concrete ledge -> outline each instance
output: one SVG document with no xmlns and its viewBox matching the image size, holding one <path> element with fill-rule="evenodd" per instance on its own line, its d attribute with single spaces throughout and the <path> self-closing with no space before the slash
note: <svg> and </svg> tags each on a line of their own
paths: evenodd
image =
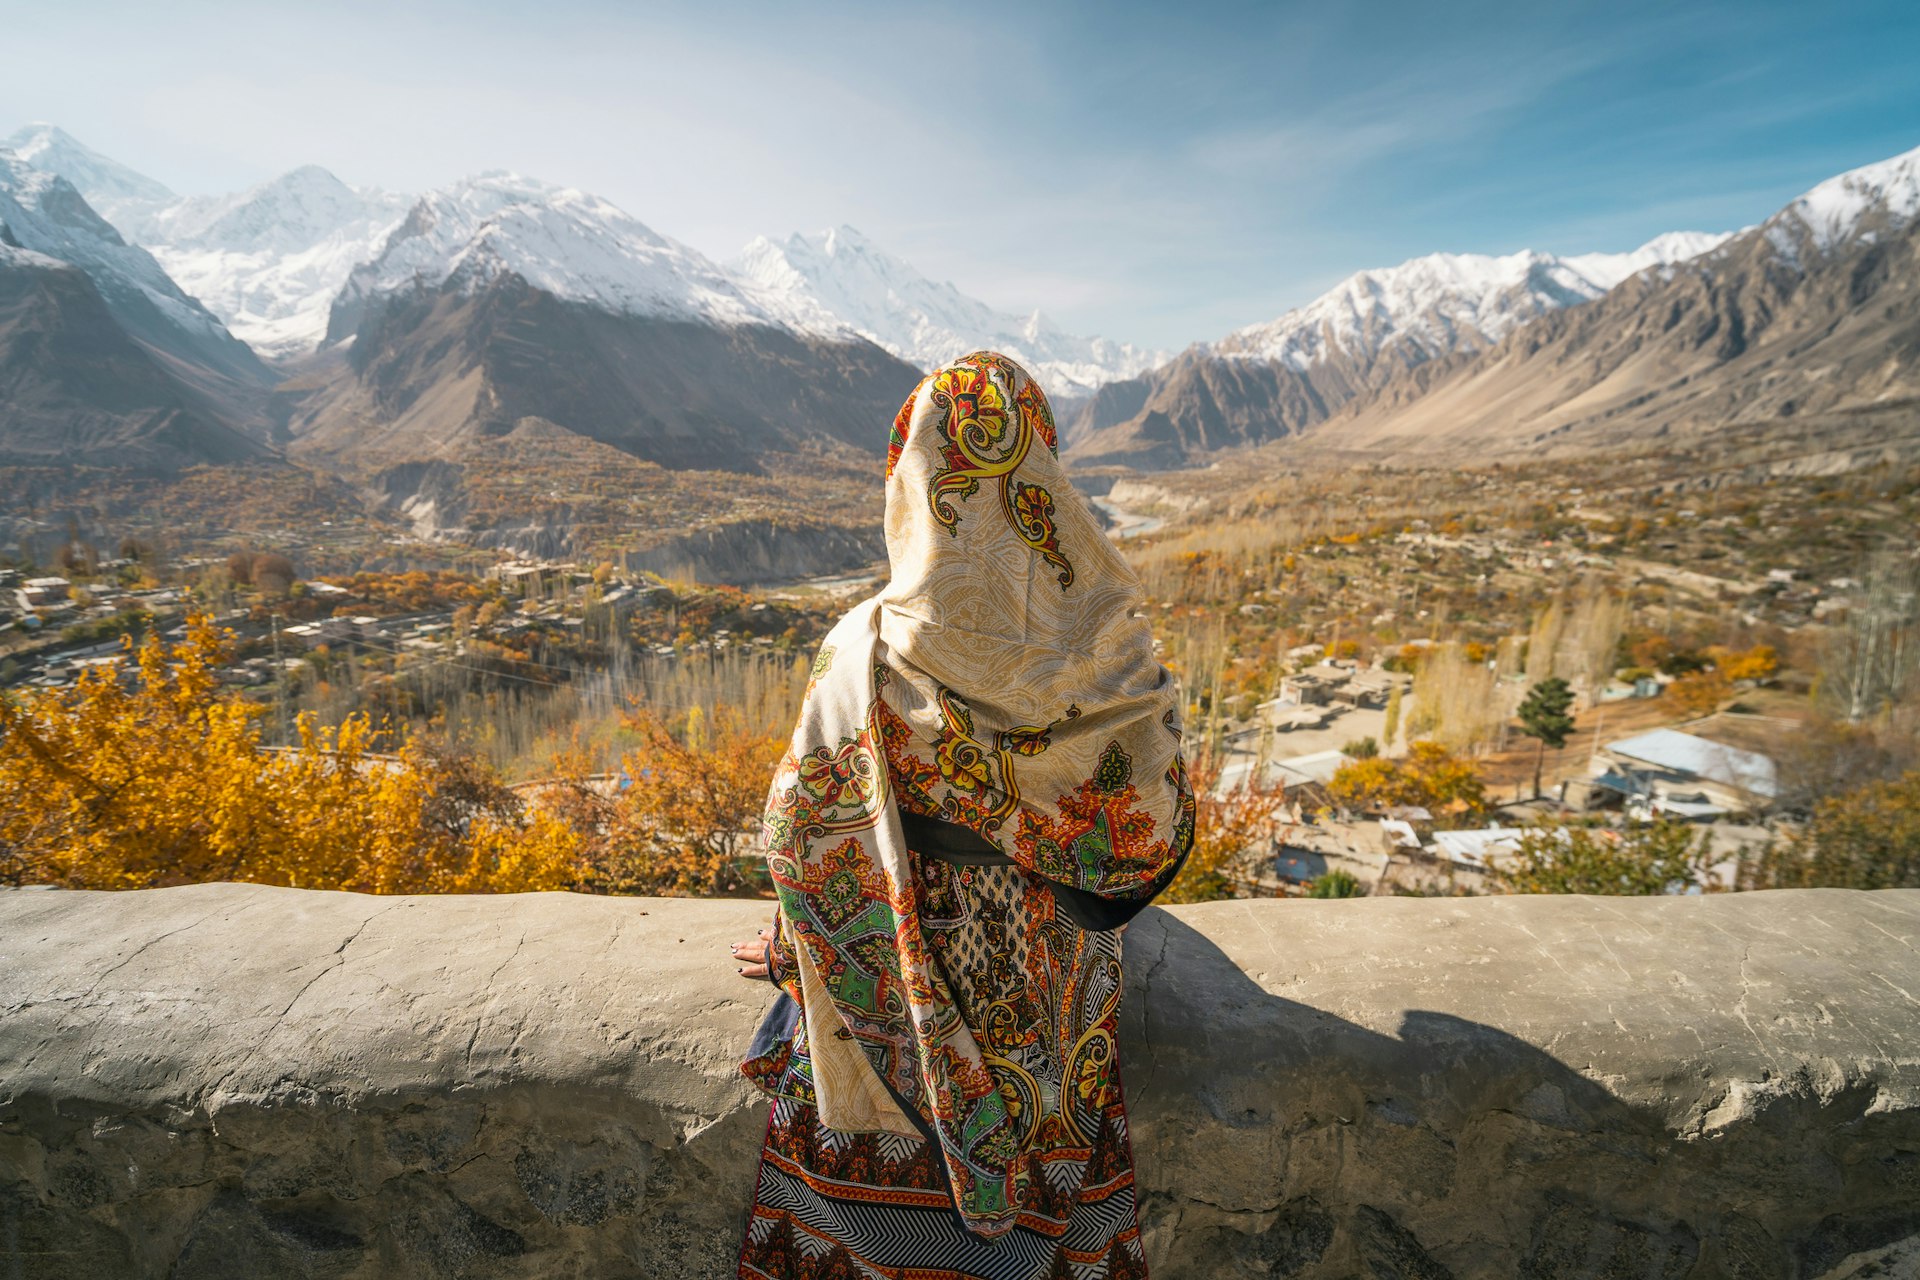
<svg viewBox="0 0 1920 1280">
<path fill-rule="evenodd" d="M 1920 892 L 1794 891 L 1687 899 L 1491 898 L 1226 903 L 1149 912 L 1128 931 L 1125 1066 L 1153 1274 L 1174 1277 L 1783 1277 L 1912 1275 L 1920 1261 Z M 735 978 L 723 944 L 763 922 L 766 904 L 566 896 L 376 898 L 232 884 L 133 893 L 0 890 L 0 1277 L 727 1277 L 765 1116 L 732 1067 L 770 992 Z"/>
</svg>

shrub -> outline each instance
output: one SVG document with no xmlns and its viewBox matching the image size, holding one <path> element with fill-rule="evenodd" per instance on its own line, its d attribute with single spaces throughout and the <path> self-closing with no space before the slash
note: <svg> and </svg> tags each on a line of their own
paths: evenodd
<svg viewBox="0 0 1920 1280">
<path fill-rule="evenodd" d="M 1365 891 L 1356 877 L 1347 871 L 1335 869 L 1324 873 L 1311 882 L 1306 896 L 1319 899 L 1350 898 L 1363 896 Z"/>
<path fill-rule="evenodd" d="M 1677 820 L 1663 818 L 1621 831 L 1592 826 L 1547 824 L 1530 829 L 1521 836 L 1516 854 L 1494 876 L 1508 891 L 1520 893 L 1570 893 L 1616 895 L 1648 895 L 1675 892 L 1703 885 L 1711 857 L 1708 834 Z"/>
</svg>

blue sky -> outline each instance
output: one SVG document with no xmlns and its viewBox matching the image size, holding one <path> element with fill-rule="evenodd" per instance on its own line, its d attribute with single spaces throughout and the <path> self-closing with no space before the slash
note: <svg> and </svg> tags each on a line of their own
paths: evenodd
<svg viewBox="0 0 1920 1280">
<path fill-rule="evenodd" d="M 601 193 L 661 231 L 724 258 L 752 236 L 850 223 L 928 273 L 1007 310 L 1043 309 L 1065 328 L 1175 348 L 1280 314 L 1355 270 L 1434 251 L 1623 250 L 1668 229 L 1721 230 L 1757 221 L 1822 177 L 1920 145 L 1920 4 L 1906 3 L 1311 4 L 1043 5 L 500 3 L 360 5 L 0 2 L 0 134 L 41 118 L 184 193 L 238 188 L 302 163 L 321 163 L 349 182 L 417 191 L 481 169 L 508 168 Z"/>
</svg>

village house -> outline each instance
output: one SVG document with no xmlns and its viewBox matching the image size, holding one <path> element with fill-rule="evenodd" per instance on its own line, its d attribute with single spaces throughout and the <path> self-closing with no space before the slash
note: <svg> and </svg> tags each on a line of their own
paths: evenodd
<svg viewBox="0 0 1920 1280">
<path fill-rule="evenodd" d="M 1389 674 L 1377 668 L 1358 668 L 1331 662 L 1325 662 L 1282 678 L 1278 703 L 1306 706 L 1336 704 L 1354 707 L 1384 707 L 1393 680 Z"/>
<path fill-rule="evenodd" d="M 24 610 L 53 607 L 61 604 L 69 599 L 72 585 L 63 577 L 28 578 L 15 593 L 20 607 Z"/>
<path fill-rule="evenodd" d="M 1604 769 L 1582 787 L 1572 784 L 1563 788 L 1565 802 L 1590 806 L 1617 796 L 1633 816 L 1648 817 L 1665 814 L 1695 821 L 1710 821 L 1734 814 L 1763 814 L 1778 800 L 1781 790 L 1777 766 L 1770 757 L 1674 729 L 1662 728 L 1605 744 L 1598 755 Z"/>
</svg>

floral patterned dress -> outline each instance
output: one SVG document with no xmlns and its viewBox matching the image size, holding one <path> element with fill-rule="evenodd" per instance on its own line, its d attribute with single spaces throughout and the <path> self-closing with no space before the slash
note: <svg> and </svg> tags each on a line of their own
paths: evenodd
<svg viewBox="0 0 1920 1280">
<path fill-rule="evenodd" d="M 900 412 L 889 449 L 886 526 L 892 576 L 887 588 L 843 617 L 821 647 L 791 746 L 773 780 L 764 825 L 769 866 L 779 899 L 773 971 L 781 992 L 742 1068 L 774 1101 L 738 1274 L 748 1280 L 1106 1280 L 1144 1276 L 1116 1036 L 1122 985 L 1120 927 L 1171 880 L 1192 841 L 1193 801 L 1179 747 L 1178 693 L 1153 654 L 1136 581 L 1058 465 L 1051 411 L 1026 372 L 1004 357 L 981 352 L 930 374 Z"/>
</svg>

